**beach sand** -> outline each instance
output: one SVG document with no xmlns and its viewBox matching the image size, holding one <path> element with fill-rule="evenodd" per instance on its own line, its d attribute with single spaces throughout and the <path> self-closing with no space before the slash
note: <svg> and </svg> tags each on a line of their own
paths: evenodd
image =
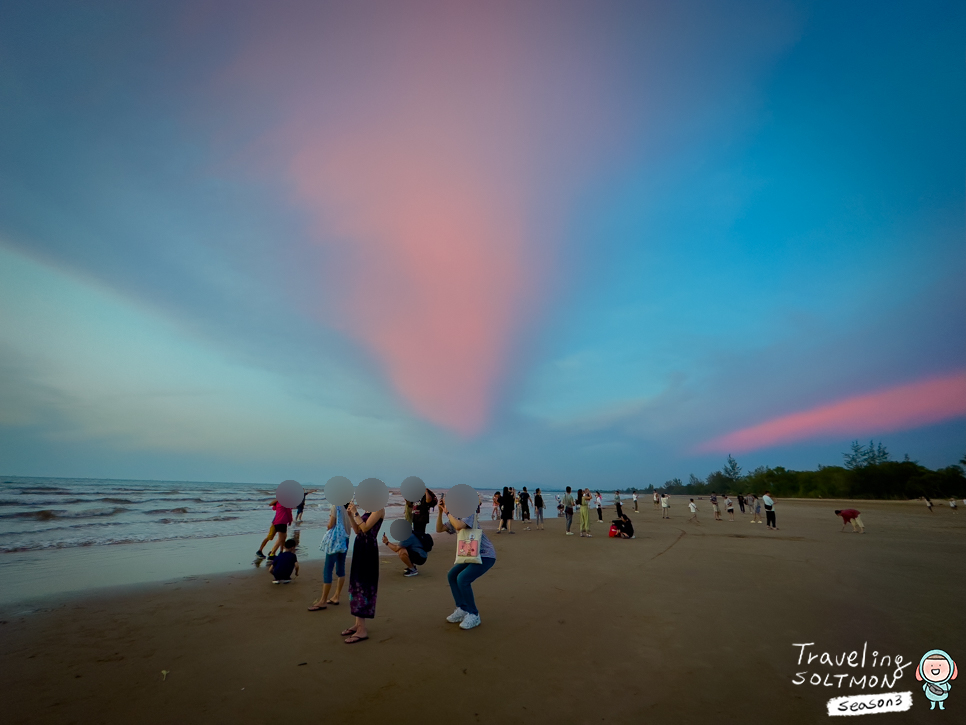
<svg viewBox="0 0 966 725">
<path fill-rule="evenodd" d="M 417 578 L 403 578 L 398 560 L 383 562 L 377 612 L 367 643 L 345 646 L 338 632 L 351 624 L 347 595 L 340 606 L 312 614 L 305 610 L 322 585 L 318 561 L 304 567 L 296 584 L 274 587 L 264 569 L 104 591 L 37 608 L 7 604 L 2 614 L 2 710 L 8 723 L 232 723 L 327 720 L 407 723 L 439 718 L 447 722 L 502 722 L 816 723 L 826 721 L 825 700 L 864 690 L 793 684 L 797 672 L 857 674 L 845 667 L 799 664 L 797 643 L 816 643 L 810 651 L 838 654 L 867 647 L 869 664 L 858 675 L 893 673 L 871 665 L 873 651 L 913 661 L 893 690 L 914 692 L 911 711 L 883 717 L 905 722 L 951 721 L 966 712 L 966 679 L 954 680 L 945 715 L 929 711 L 914 669 L 924 651 L 942 647 L 966 667 L 966 635 L 960 622 L 966 594 L 962 563 L 966 548 L 966 516 L 941 507 L 932 515 L 919 503 L 859 502 L 868 534 L 838 533 L 842 522 L 831 512 L 849 505 L 833 501 L 778 501 L 776 533 L 736 513 L 737 522 L 713 522 L 708 501 L 700 501 L 701 526 L 688 525 L 686 501 L 676 496 L 669 522 L 645 500 L 635 516 L 636 540 L 614 540 L 594 521 L 592 539 L 563 536 L 563 519 L 548 519 L 546 531 L 493 536 L 499 562 L 474 586 L 483 626 L 467 632 L 443 620 L 454 608 L 445 577 L 453 558 L 454 538 L 441 538 Z"/>
</svg>

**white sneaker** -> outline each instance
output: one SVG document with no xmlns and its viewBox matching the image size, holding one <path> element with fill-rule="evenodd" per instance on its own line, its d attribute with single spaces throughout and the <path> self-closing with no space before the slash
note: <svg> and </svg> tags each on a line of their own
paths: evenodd
<svg viewBox="0 0 966 725">
<path fill-rule="evenodd" d="M 465 616 L 460 624 L 460 628 L 465 630 L 473 628 L 481 624 L 481 619 L 479 614 L 472 614 L 464 613 Z"/>
<path fill-rule="evenodd" d="M 469 614 L 460 608 L 458 606 L 452 614 L 447 617 L 445 621 L 452 623 L 461 623 Z"/>
<path fill-rule="evenodd" d="M 574 535 L 573 532 L 568 532 L 570 531 L 566 532 L 566 535 Z"/>
</svg>

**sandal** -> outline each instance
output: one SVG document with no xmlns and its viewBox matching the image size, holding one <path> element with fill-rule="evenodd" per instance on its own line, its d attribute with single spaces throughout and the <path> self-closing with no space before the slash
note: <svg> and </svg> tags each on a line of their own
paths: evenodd
<svg viewBox="0 0 966 725">
<path fill-rule="evenodd" d="M 339 606 L 339 602 L 337 601 L 328 600 L 324 603 L 327 605 Z"/>
<path fill-rule="evenodd" d="M 349 628 L 341 632 L 341 636 L 342 636 L 346 637 L 355 635 L 356 630 L 353 626 L 353 628 Z"/>
<path fill-rule="evenodd" d="M 367 640 L 370 638 L 367 636 L 360 637 L 356 635 L 352 635 L 352 636 L 346 639 L 345 642 L 347 644 L 352 644 Z"/>
<path fill-rule="evenodd" d="M 321 605 L 313 604 L 312 606 L 308 607 L 308 611 L 312 612 L 317 611 L 325 610 L 326 608 L 325 604 Z"/>
</svg>

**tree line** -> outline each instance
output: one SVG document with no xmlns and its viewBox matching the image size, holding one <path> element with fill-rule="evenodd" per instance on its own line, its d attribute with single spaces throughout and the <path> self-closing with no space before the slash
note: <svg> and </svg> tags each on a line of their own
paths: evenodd
<svg viewBox="0 0 966 725">
<path fill-rule="evenodd" d="M 854 441 L 849 452 L 843 454 L 843 466 L 820 466 L 815 471 L 800 471 L 762 466 L 744 474 L 734 457 L 729 455 L 722 469 L 710 473 L 703 479 L 691 474 L 687 484 L 678 478 L 667 481 L 659 489 L 675 495 L 707 495 L 713 492 L 763 495 L 766 490 L 779 497 L 800 498 L 912 499 L 926 497 L 939 499 L 951 497 L 966 498 L 966 455 L 960 460 L 960 464 L 932 470 L 906 457 L 900 461 L 892 460 L 888 451 L 882 444 L 871 441 L 867 446 Z M 656 488 L 651 484 L 645 491 L 652 491 Z"/>
</svg>

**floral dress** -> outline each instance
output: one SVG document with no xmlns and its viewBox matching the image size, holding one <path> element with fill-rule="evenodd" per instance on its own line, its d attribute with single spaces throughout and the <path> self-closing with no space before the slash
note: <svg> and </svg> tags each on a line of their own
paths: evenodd
<svg viewBox="0 0 966 725">
<path fill-rule="evenodd" d="M 349 582 L 350 611 L 353 616 L 370 619 L 374 618 L 378 586 L 379 572 L 378 534 L 382 523 L 381 519 L 379 523 L 363 534 L 357 534 L 353 546 Z M 367 521 L 372 512 L 367 512 L 362 515 L 363 522 Z"/>
</svg>

